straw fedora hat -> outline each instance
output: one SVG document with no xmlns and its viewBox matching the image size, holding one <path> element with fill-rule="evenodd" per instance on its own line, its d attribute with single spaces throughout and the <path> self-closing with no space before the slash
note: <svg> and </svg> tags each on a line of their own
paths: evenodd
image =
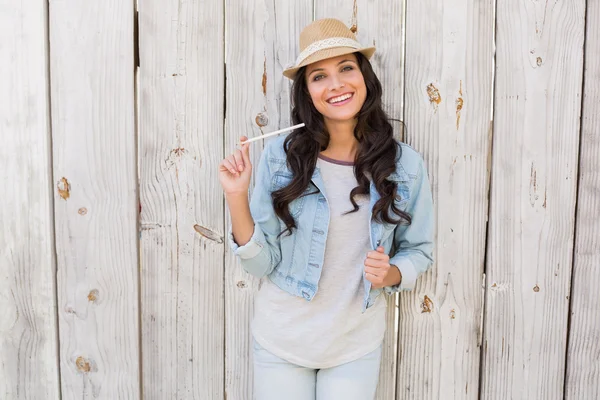
<svg viewBox="0 0 600 400">
<path fill-rule="evenodd" d="M 357 52 L 361 52 L 368 60 L 375 53 L 375 47 L 369 47 L 365 48 L 357 41 L 354 33 L 342 22 L 336 19 L 327 18 L 315 21 L 304 28 L 301 33 L 299 38 L 300 52 L 293 66 L 284 70 L 283 75 L 290 79 L 294 79 L 298 70 L 302 67 L 318 61 L 342 55 Z"/>
</svg>

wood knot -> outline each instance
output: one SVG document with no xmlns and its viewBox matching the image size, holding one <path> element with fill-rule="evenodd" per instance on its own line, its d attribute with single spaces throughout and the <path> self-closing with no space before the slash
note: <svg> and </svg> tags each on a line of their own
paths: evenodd
<svg viewBox="0 0 600 400">
<path fill-rule="evenodd" d="M 237 287 L 243 289 L 247 287 L 247 286 L 246 282 L 242 281 L 238 281 L 237 283 Z"/>
<path fill-rule="evenodd" d="M 196 224 L 194 226 L 194 230 L 198 233 L 203 237 L 219 244 L 223 243 L 224 239 L 224 238 L 217 233 L 212 230 L 200 225 Z"/>
<path fill-rule="evenodd" d="M 64 177 L 57 183 L 57 187 L 59 195 L 62 199 L 67 200 L 70 196 L 70 184 L 67 179 Z"/>
<path fill-rule="evenodd" d="M 533 289 L 534 293 L 535 291 L 536 293 L 540 291 L 540 289 L 538 285 L 536 284 Z"/>
<path fill-rule="evenodd" d="M 260 127 L 263 127 L 268 125 L 269 124 L 269 120 L 268 116 L 264 113 L 258 113 L 255 119 L 256 124 Z"/>
<path fill-rule="evenodd" d="M 353 24 L 350 29 L 351 32 L 355 34 L 357 33 L 357 25 L 355 24 Z"/>
<path fill-rule="evenodd" d="M 90 291 L 87 297 L 89 302 L 96 302 L 98 298 L 99 292 L 97 289 L 94 289 Z"/>
<path fill-rule="evenodd" d="M 429 98 L 430 103 L 434 106 L 435 111 L 437 111 L 438 105 L 441 103 L 442 99 L 441 100 L 441 95 L 437 87 L 432 83 L 431 83 L 426 87 L 427 94 Z"/>
<path fill-rule="evenodd" d="M 87 214 L 87 209 L 83 207 L 78 210 L 78 214 L 82 215 L 82 216 Z"/>
<path fill-rule="evenodd" d="M 91 365 L 90 361 L 81 356 L 79 356 L 76 360 L 76 364 L 77 368 L 80 372 L 87 373 L 91 372 Z"/>
<path fill-rule="evenodd" d="M 425 294 L 424 299 L 421 305 L 422 309 L 421 313 L 431 313 L 433 308 L 433 303 L 431 299 L 426 295 Z"/>
</svg>

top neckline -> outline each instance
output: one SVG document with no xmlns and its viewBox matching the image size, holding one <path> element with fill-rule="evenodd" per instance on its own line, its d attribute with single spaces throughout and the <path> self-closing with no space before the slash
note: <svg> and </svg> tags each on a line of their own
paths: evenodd
<svg viewBox="0 0 600 400">
<path fill-rule="evenodd" d="M 319 154 L 318 157 L 320 159 L 327 162 L 339 165 L 348 166 L 354 166 L 354 162 L 337 160 L 330 158 L 321 154 Z"/>
</svg>

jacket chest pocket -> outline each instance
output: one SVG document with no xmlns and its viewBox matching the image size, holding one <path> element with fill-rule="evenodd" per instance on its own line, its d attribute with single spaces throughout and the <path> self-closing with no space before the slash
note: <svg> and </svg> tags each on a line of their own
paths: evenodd
<svg viewBox="0 0 600 400">
<path fill-rule="evenodd" d="M 287 186 L 291 183 L 292 179 L 292 175 L 287 173 L 278 172 L 273 175 L 272 182 L 272 187 L 273 191 L 279 190 Z M 289 209 L 291 214 L 294 218 L 300 215 L 302 211 L 304 204 L 306 200 L 306 195 L 310 192 L 310 188 L 306 188 L 302 194 L 297 198 L 292 201 L 289 205 Z"/>
</svg>

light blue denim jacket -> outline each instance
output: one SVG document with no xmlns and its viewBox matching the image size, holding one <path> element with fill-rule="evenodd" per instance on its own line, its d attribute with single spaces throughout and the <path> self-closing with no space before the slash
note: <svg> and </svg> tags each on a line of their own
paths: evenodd
<svg viewBox="0 0 600 400">
<path fill-rule="evenodd" d="M 260 278 L 266 275 L 282 290 L 310 301 L 316 294 L 322 269 L 329 222 L 329 209 L 323 180 L 317 167 L 312 175 L 311 183 L 304 193 L 318 192 L 300 197 L 290 203 L 290 211 L 296 222 L 297 227 L 290 236 L 286 233 L 278 237 L 279 233 L 285 229 L 285 224 L 276 216 L 272 204 L 271 193 L 289 184 L 293 176 L 287 165 L 282 136 L 268 142 L 261 156 L 255 178 L 255 184 L 250 203 L 251 213 L 255 223 L 254 232 L 249 242 L 239 247 L 229 233 L 229 242 L 235 254 L 240 258 L 242 266 L 248 273 Z M 402 155 L 396 161 L 396 170 L 387 179 L 397 182 L 400 198 L 395 204 L 412 216 L 412 223 L 397 225 L 370 221 L 370 239 L 372 250 L 382 245 L 390 258 L 390 264 L 397 266 L 402 274 L 401 285 L 383 288 L 388 293 L 413 289 L 418 276 L 426 271 L 432 263 L 434 213 L 430 187 L 423 160 L 419 154 L 408 145 L 401 143 Z M 373 304 L 383 289 L 373 289 L 362 273 L 365 293 L 363 312 Z M 372 182 L 370 188 L 370 210 L 380 197 Z"/>
</svg>

